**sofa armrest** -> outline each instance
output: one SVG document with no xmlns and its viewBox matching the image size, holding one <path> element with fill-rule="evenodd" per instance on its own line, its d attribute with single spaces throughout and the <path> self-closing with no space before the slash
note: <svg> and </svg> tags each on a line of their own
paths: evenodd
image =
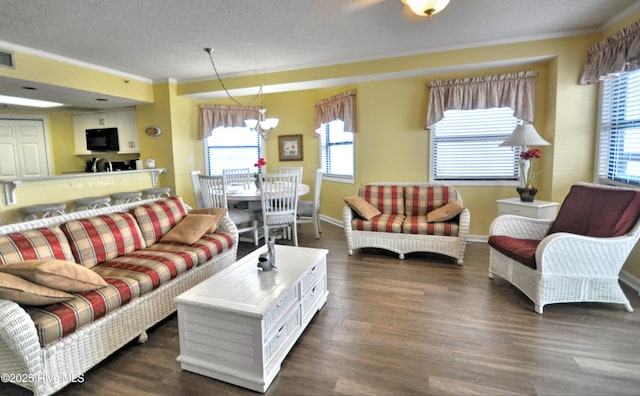
<svg viewBox="0 0 640 396">
<path fill-rule="evenodd" d="M 234 222 L 227 216 L 223 216 L 218 226 L 218 230 L 222 232 L 226 232 L 232 234 L 233 238 L 234 244 L 237 244 L 239 239 L 238 234 L 238 230 Z"/>
<path fill-rule="evenodd" d="M 501 215 L 494 219 L 490 226 L 489 235 L 506 235 L 515 238 L 542 240 L 547 234 L 554 220 L 542 219 L 536 219 L 514 215 Z"/>
<path fill-rule="evenodd" d="M 39 341 L 34 323 L 25 310 L 16 303 L 10 300 L 0 299 L 0 357 L 0 373 L 7 374 L 34 374 L 42 371 L 42 358 L 40 354 L 40 346 Z"/>
<path fill-rule="evenodd" d="M 343 227 L 346 233 L 347 232 L 351 232 L 352 228 L 351 223 L 355 215 L 356 215 L 354 210 L 348 205 L 344 205 L 343 210 Z"/>
</svg>

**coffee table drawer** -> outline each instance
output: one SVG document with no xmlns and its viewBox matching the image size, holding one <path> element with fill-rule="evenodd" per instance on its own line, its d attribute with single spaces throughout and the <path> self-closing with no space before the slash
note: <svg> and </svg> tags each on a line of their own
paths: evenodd
<svg viewBox="0 0 640 396">
<path fill-rule="evenodd" d="M 287 294 L 278 301 L 275 306 L 266 313 L 264 317 L 264 333 L 266 337 L 270 336 L 274 327 L 280 322 L 287 313 L 291 307 L 295 305 L 299 300 L 298 291 L 298 287 L 294 287 L 286 293 Z"/>
<path fill-rule="evenodd" d="M 309 270 L 304 276 L 302 280 L 302 295 L 304 295 L 311 286 L 315 283 L 318 278 L 326 272 L 326 260 L 323 260 L 312 266 Z"/>
<path fill-rule="evenodd" d="M 265 345 L 264 356 L 264 360 L 268 363 L 273 357 L 277 356 L 279 351 L 283 348 L 285 348 L 290 337 L 295 334 L 301 325 L 300 316 L 301 314 L 299 305 L 289 316 L 285 322 L 278 328 L 276 332 Z"/>
<path fill-rule="evenodd" d="M 313 316 L 314 312 L 314 308 L 319 298 L 321 298 L 325 294 L 326 286 L 326 276 L 322 275 L 316 282 L 304 296 L 303 294 L 302 309 L 302 317 L 305 322 L 309 315 Z"/>
</svg>

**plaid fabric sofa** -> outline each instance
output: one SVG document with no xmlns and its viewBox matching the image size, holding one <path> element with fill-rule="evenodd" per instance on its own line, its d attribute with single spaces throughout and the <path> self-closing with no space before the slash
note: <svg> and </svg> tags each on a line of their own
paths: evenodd
<svg viewBox="0 0 640 396">
<path fill-rule="evenodd" d="M 392 182 L 377 182 L 368 184 L 359 190 L 358 195 L 380 211 L 380 214 L 368 220 L 360 217 L 349 205 L 345 205 L 343 211 L 343 225 L 350 255 L 356 249 L 366 247 L 382 248 L 399 254 L 399 259 L 404 259 L 404 254 L 412 252 L 432 252 L 455 258 L 460 266 L 463 262 L 470 222 L 470 211 L 465 208 L 455 217 L 445 221 L 427 222 L 427 213 L 439 208 L 453 201 L 457 201 L 462 205 L 462 198 L 459 192 L 453 187 L 441 184 L 421 182 L 410 183 Z"/>
<path fill-rule="evenodd" d="M 141 343 L 146 340 L 146 330 L 175 311 L 174 297 L 237 261 L 238 234 L 234 223 L 224 216 L 215 233 L 207 233 L 192 245 L 159 240 L 187 215 L 190 208 L 177 196 L 72 213 L 60 216 L 9 225 L 0 227 L 0 265 L 36 259 L 54 259 L 72 261 L 99 274 L 108 285 L 94 290 L 72 293 L 73 299 L 41 306 L 27 306 L 0 298 L 0 372 L 11 374 L 17 384 L 31 390 L 36 395 L 47 395 L 57 391 L 136 337 Z"/>
</svg>

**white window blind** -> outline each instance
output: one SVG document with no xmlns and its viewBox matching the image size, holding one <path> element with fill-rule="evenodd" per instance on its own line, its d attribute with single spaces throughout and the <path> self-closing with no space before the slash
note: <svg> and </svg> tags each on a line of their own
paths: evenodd
<svg viewBox="0 0 640 396">
<path fill-rule="evenodd" d="M 432 130 L 431 145 L 431 177 L 433 181 L 486 181 L 490 180 L 511 181 L 517 181 L 519 172 L 519 148 L 499 146 L 513 131 L 520 122 L 514 115 L 512 108 L 493 108 L 489 109 L 459 110 L 447 110 L 443 119 L 438 122 Z"/>
<path fill-rule="evenodd" d="M 640 70 L 621 75 L 615 78 L 608 79 L 602 82 L 599 139 L 597 161 L 597 177 L 599 182 L 606 183 L 610 181 L 636 185 L 640 184 Z"/>
<path fill-rule="evenodd" d="M 344 131 L 344 123 L 340 120 L 336 120 L 328 123 L 322 124 L 319 130 L 320 138 L 320 155 L 322 167 L 326 175 L 330 177 L 343 178 L 352 178 L 354 174 L 354 147 L 353 132 Z"/>
</svg>

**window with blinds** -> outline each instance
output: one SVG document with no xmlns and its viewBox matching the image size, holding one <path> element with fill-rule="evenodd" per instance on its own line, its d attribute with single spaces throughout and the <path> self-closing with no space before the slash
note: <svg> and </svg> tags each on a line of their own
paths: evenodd
<svg viewBox="0 0 640 396">
<path fill-rule="evenodd" d="M 640 70 L 602 81 L 597 163 L 597 175 L 598 181 L 604 183 L 613 182 L 636 185 L 640 185 Z"/>
<path fill-rule="evenodd" d="M 490 109 L 458 110 L 447 110 L 443 119 L 432 128 L 431 143 L 431 181 L 437 181 L 476 182 L 481 183 L 485 181 L 500 181 L 517 182 L 519 173 L 519 148 L 499 146 L 513 131 L 517 125 L 521 123 L 514 115 L 512 108 L 492 108 Z"/>
<path fill-rule="evenodd" d="M 328 123 L 322 124 L 318 131 L 320 135 L 320 151 L 321 165 L 325 173 L 325 179 L 337 181 L 353 181 L 354 171 L 354 137 L 352 132 L 344 131 L 344 122 L 340 120 L 336 120 Z"/>
<path fill-rule="evenodd" d="M 209 175 L 222 174 L 222 170 L 228 168 L 248 168 L 254 171 L 253 165 L 262 156 L 262 142 L 259 134 L 249 128 L 243 127 L 218 127 L 213 130 L 212 135 L 206 139 L 205 152 L 206 168 Z"/>
</svg>

